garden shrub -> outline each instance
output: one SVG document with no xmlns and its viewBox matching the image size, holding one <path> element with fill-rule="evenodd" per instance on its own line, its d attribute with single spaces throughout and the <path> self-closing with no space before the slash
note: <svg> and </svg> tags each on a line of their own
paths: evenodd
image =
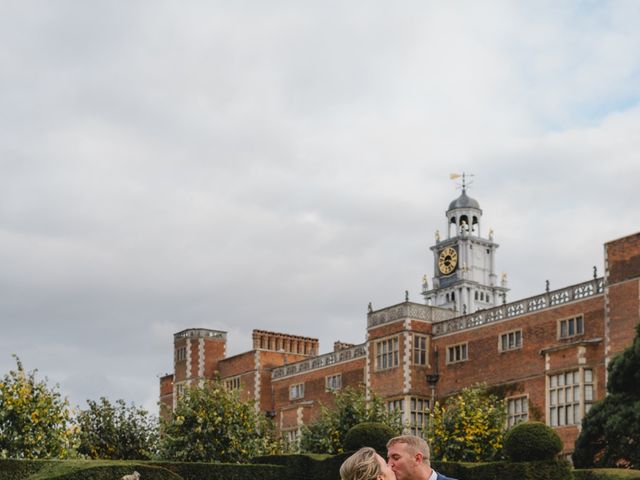
<svg viewBox="0 0 640 480">
<path fill-rule="evenodd" d="M 37 472 L 47 464 L 48 461 L 36 460 L 0 459 L 0 480 L 22 480 Z"/>
<path fill-rule="evenodd" d="M 363 422 L 352 427 L 346 434 L 344 443 L 345 451 L 355 451 L 363 447 L 372 447 L 377 451 L 386 453 L 386 445 L 389 439 L 395 436 L 395 431 L 383 423 L 375 422 Z"/>
<path fill-rule="evenodd" d="M 184 480 L 287 480 L 287 468 L 279 465 L 240 464 L 207 463 L 205 462 L 151 462 L 155 465 L 160 466 L 180 476 Z"/>
<path fill-rule="evenodd" d="M 479 463 L 457 462 L 432 462 L 433 468 L 440 473 L 461 480 L 492 480 L 496 479 L 509 480 L 573 480 L 571 465 L 565 461 L 552 460 L 550 461 L 524 462 L 497 462 Z"/>
<path fill-rule="evenodd" d="M 524 422 L 516 425 L 506 433 L 503 450 L 508 459 L 516 462 L 529 461 L 551 460 L 556 458 L 557 454 L 562 450 L 563 445 L 561 439 L 555 431 L 548 426 L 540 422 Z"/>
<path fill-rule="evenodd" d="M 575 480 L 640 480 L 640 470 L 632 470 L 608 468 L 606 469 L 574 469 L 574 476 Z"/>
</svg>

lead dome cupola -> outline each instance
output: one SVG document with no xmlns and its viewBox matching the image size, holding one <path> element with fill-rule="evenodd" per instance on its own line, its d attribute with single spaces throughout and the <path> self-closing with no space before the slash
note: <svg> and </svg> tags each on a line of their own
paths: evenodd
<svg viewBox="0 0 640 480">
<path fill-rule="evenodd" d="M 456 199 L 450 203 L 448 210 L 463 208 L 469 208 L 480 209 L 480 205 L 476 200 L 470 197 L 466 193 L 466 189 L 463 188 L 461 195 Z"/>
</svg>

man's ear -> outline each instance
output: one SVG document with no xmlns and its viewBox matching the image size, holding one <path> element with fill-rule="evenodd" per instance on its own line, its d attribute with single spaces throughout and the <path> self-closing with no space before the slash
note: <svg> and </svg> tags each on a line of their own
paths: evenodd
<svg viewBox="0 0 640 480">
<path fill-rule="evenodd" d="M 417 452 L 414 457 L 417 463 L 419 464 L 423 463 L 423 457 L 422 453 L 418 452 Z"/>
</svg>

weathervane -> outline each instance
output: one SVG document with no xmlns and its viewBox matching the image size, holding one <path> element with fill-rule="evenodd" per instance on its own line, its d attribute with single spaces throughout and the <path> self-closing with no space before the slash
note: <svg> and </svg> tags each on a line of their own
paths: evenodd
<svg viewBox="0 0 640 480">
<path fill-rule="evenodd" d="M 462 177 L 462 184 L 457 186 L 459 189 L 461 186 L 463 194 L 464 193 L 466 193 L 466 188 L 472 184 L 472 180 L 467 183 L 467 177 L 472 177 L 475 175 L 471 174 L 466 174 L 464 171 L 462 174 L 456 173 L 452 173 L 450 174 L 450 178 L 451 180 L 455 180 L 461 177 Z"/>
</svg>

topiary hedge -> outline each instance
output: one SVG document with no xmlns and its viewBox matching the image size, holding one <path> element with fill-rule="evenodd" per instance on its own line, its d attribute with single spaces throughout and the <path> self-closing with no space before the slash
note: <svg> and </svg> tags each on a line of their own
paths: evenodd
<svg viewBox="0 0 640 480">
<path fill-rule="evenodd" d="M 176 462 L 151 462 L 154 465 L 162 467 L 178 475 L 184 480 L 287 480 L 287 468 L 281 465 L 249 464 L 231 464 L 196 462 L 190 463 Z"/>
<path fill-rule="evenodd" d="M 558 435 L 553 429 L 541 422 L 526 422 L 517 424 L 508 431 L 505 437 L 504 442 L 503 451 L 507 458 L 515 462 L 522 461 L 532 461 L 551 460 L 555 459 L 562 449 L 563 445 L 562 441 Z"/>
<path fill-rule="evenodd" d="M 37 472 L 45 466 L 47 465 L 47 461 L 35 460 L 25 461 L 27 460 L 5 459 L 0 459 L 0 480 L 22 480 Z"/>
<path fill-rule="evenodd" d="M 575 480 L 640 480 L 640 470 L 632 470 L 608 468 L 609 469 L 574 469 L 574 476 Z"/>
<path fill-rule="evenodd" d="M 432 462 L 433 468 L 438 472 L 459 480 L 493 480 L 497 479 L 504 480 L 573 480 L 571 465 L 563 460 L 553 460 L 551 461 L 523 462 L 500 462 L 478 463 L 456 462 Z"/>
<path fill-rule="evenodd" d="M 363 447 L 372 447 L 377 451 L 386 453 L 386 445 L 389 439 L 395 437 L 395 432 L 388 426 L 384 424 L 376 422 L 364 422 L 354 426 L 347 431 L 344 441 L 344 447 L 346 451 L 355 451 Z"/>
<path fill-rule="evenodd" d="M 235 464 L 203 463 L 155 462 L 80 460 L 0 460 L 0 480 L 116 480 L 127 474 L 137 471 L 141 474 L 141 480 L 295 480 L 300 477 L 295 475 L 296 471 L 290 470 L 294 475 L 289 476 L 290 469 L 282 465 Z"/>
<path fill-rule="evenodd" d="M 339 473 L 339 469 L 341 465 L 351 453 L 337 454 L 339 455 L 313 454 L 269 455 L 255 458 L 251 461 L 263 464 L 282 466 L 283 471 L 279 480 L 298 480 L 303 477 L 306 480 L 336 480 L 340 478 Z"/>
</svg>

